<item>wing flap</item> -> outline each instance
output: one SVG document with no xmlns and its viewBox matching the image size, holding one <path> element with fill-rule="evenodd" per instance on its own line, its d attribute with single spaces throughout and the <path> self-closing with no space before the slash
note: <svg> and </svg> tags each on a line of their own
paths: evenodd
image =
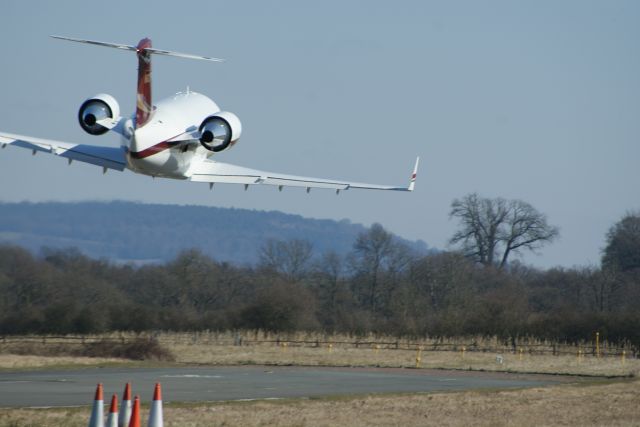
<svg viewBox="0 0 640 427">
<path fill-rule="evenodd" d="M 104 147 L 82 144 L 74 144 L 51 140 L 4 133 L 0 133 L 0 143 L 3 148 L 8 145 L 14 146 L 31 150 L 35 153 L 40 152 L 45 152 L 69 159 L 83 162 L 120 171 L 124 170 L 126 166 L 126 157 L 123 148 Z"/>
<path fill-rule="evenodd" d="M 408 187 L 381 185 L 307 177 L 275 173 L 257 170 L 209 160 L 204 160 L 193 167 L 189 180 L 197 182 L 241 184 L 250 185 L 269 185 L 281 187 L 287 186 L 291 187 L 318 188 L 340 190 L 346 190 L 352 188 L 361 189 L 403 191 L 411 191 L 413 187 Z"/>
</svg>

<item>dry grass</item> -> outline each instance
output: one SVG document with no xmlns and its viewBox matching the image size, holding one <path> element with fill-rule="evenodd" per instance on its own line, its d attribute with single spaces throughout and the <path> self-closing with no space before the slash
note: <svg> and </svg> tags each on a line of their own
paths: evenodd
<svg viewBox="0 0 640 427">
<path fill-rule="evenodd" d="M 580 346 L 561 345 L 537 341 L 520 341 L 515 354 L 512 347 L 505 345 L 494 338 L 442 339 L 398 340 L 393 337 L 353 337 L 336 335 L 330 336 L 300 333 L 285 335 L 277 335 L 254 332 L 242 334 L 242 345 L 238 345 L 238 335 L 230 333 L 154 333 L 154 339 L 175 356 L 176 362 L 183 364 L 224 365 L 253 364 L 264 365 L 349 366 L 416 367 L 417 347 L 426 349 L 420 352 L 420 367 L 429 368 L 522 372 L 557 373 L 579 375 L 614 376 L 640 376 L 640 359 L 628 357 L 612 356 L 597 358 L 592 355 L 577 357 L 578 349 L 582 352 L 593 347 L 592 343 L 584 343 Z M 105 358 L 8 356 L 8 353 L 47 356 L 59 354 L 77 354 L 82 348 L 104 340 L 112 340 L 116 343 L 140 340 L 140 335 L 117 333 L 96 336 L 76 337 L 31 337 L 21 340 L 0 342 L 0 369 L 44 367 L 49 363 L 53 366 L 72 364 L 97 365 L 116 362 L 127 363 L 124 359 Z M 462 350 L 461 343 L 467 343 L 466 349 L 476 348 L 476 351 Z M 458 349 L 455 351 L 432 351 L 441 348 Z M 603 344 L 604 350 L 611 354 L 615 351 Z M 503 360 L 501 364 L 496 359 L 499 354 Z M 378 346 L 371 342 L 382 342 Z M 327 342 L 333 342 L 330 348 Z"/>
<path fill-rule="evenodd" d="M 246 364 L 302 365 L 309 366 L 365 366 L 388 367 L 416 367 L 417 351 L 367 348 L 323 348 L 264 345 L 250 346 L 177 344 L 170 347 L 178 362 L 189 364 L 223 365 Z M 624 359 L 613 357 L 604 358 L 567 356 L 539 355 L 500 353 L 503 363 L 497 363 L 497 353 L 428 351 L 420 353 L 420 368 L 431 368 L 521 372 L 556 373 L 580 375 L 617 376 L 636 375 L 640 374 L 640 359 Z"/>
<path fill-rule="evenodd" d="M 586 342 L 576 345 L 555 343 L 531 339 L 520 339 L 515 349 L 511 346 L 495 337 L 439 338 L 399 339 L 395 337 L 370 335 L 363 337 L 298 332 L 289 334 L 274 334 L 257 331 L 249 332 L 245 331 L 237 334 L 208 332 L 189 334 L 167 333 L 156 334 L 157 339 L 172 351 L 178 362 L 204 364 L 266 364 L 287 365 L 416 367 L 416 357 L 420 355 L 420 367 L 435 368 L 498 371 L 555 373 L 604 376 L 640 375 L 640 359 L 620 356 L 620 350 L 603 341 L 599 344 L 603 357 L 597 358 L 590 353 L 595 349 L 595 343 Z M 496 361 L 497 355 L 502 356 L 503 364 Z M 238 337 L 242 338 L 243 345 L 236 345 Z M 418 354 L 417 348 L 425 349 Z M 579 351 L 582 357 L 577 357 Z"/>
<path fill-rule="evenodd" d="M 0 354 L 0 369 L 15 369 L 48 368 L 79 366 L 92 366 L 106 364 L 122 363 L 122 359 L 108 358 L 75 357 L 67 356 L 63 356 L 59 357 L 47 356 L 23 355 L 4 354 Z"/>
<path fill-rule="evenodd" d="M 371 396 L 330 399 L 209 403 L 205 404 L 165 404 L 164 418 L 166 427 L 243 426 L 415 426 L 465 426 L 470 425 L 505 426 L 545 426 L 568 425 L 597 426 L 640 426 L 640 380 L 609 383 L 570 385 L 507 391 L 481 391 L 383 396 Z M 26 427 L 31 426 L 85 426 L 89 417 L 89 408 L 65 409 L 0 409 L 0 426 Z M 143 425 L 145 425 L 148 408 L 143 411 Z"/>
</svg>

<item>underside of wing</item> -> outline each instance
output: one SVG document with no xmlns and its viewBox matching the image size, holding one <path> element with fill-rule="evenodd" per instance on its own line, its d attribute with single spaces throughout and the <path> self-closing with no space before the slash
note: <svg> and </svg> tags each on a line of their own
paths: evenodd
<svg viewBox="0 0 640 427">
<path fill-rule="evenodd" d="M 308 191 L 313 188 L 333 189 L 337 191 L 352 189 L 388 190 L 395 191 L 413 191 L 417 166 L 417 161 L 409 186 L 405 187 L 351 182 L 342 180 L 334 180 L 291 175 L 262 171 L 210 160 L 206 160 L 194 166 L 191 172 L 190 180 L 197 182 L 238 184 L 251 185 L 268 185 L 277 186 L 281 189 L 286 186 L 291 187 L 304 187 Z"/>
<path fill-rule="evenodd" d="M 125 169 L 126 165 L 126 158 L 123 148 L 92 146 L 94 145 L 76 144 L 68 143 L 51 140 L 11 134 L 5 133 L 0 133 L 0 145 L 3 149 L 7 146 L 15 146 L 27 149 L 32 151 L 34 155 L 39 152 L 43 152 L 66 158 L 71 162 L 73 159 L 79 161 L 110 169 L 121 171 Z"/>
</svg>

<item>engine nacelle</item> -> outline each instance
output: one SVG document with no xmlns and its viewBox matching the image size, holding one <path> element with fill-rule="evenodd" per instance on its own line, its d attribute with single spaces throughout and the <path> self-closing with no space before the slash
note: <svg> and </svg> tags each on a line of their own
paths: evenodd
<svg viewBox="0 0 640 427">
<path fill-rule="evenodd" d="M 242 129 L 240 120 L 235 114 L 228 112 L 218 112 L 206 118 L 199 127 L 200 137 L 200 143 L 207 149 L 214 152 L 220 152 L 234 145 L 238 140 L 241 134 Z"/>
<path fill-rule="evenodd" d="M 109 118 L 116 118 L 120 117 L 120 110 L 119 105 L 115 98 L 107 94 L 99 94 L 84 101 L 79 110 L 78 115 L 79 123 L 83 130 L 92 135 L 102 135 L 110 129 L 97 123 L 98 121 Z"/>
</svg>

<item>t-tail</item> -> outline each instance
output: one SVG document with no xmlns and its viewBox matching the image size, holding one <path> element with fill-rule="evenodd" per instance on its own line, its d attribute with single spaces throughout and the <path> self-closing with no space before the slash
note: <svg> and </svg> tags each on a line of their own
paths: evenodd
<svg viewBox="0 0 640 427">
<path fill-rule="evenodd" d="M 223 59 L 182 53 L 157 49 L 152 48 L 152 41 L 148 38 L 144 38 L 135 46 L 72 38 L 52 35 L 52 38 L 83 43 L 132 51 L 136 52 L 138 59 L 138 74 L 136 104 L 135 128 L 140 128 L 146 124 L 151 117 L 153 110 L 151 83 L 151 54 L 179 57 L 184 58 L 205 60 L 219 62 L 223 62 Z"/>
<path fill-rule="evenodd" d="M 148 50 L 153 46 L 149 38 L 144 38 L 138 43 L 136 51 L 138 59 L 138 76 L 137 85 L 136 114 L 135 127 L 140 128 L 146 124 L 150 119 L 153 107 L 152 101 L 151 80 L 151 56 Z"/>
</svg>

